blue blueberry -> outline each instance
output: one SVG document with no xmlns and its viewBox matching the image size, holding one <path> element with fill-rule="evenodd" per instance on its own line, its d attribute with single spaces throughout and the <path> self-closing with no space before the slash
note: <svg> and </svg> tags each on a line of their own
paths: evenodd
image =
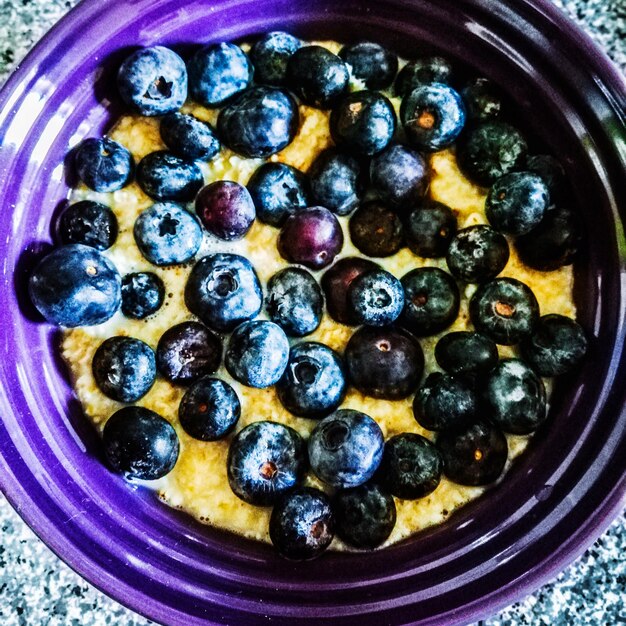
<svg viewBox="0 0 626 626">
<path fill-rule="evenodd" d="M 131 337 L 115 336 L 104 341 L 97 349 L 92 361 L 92 369 L 95 381 L 101 391 L 107 396 L 120 402 L 130 403 L 139 400 L 150 390 L 154 383 L 156 376 L 156 364 L 154 352 L 146 343 Z"/>
<path fill-rule="evenodd" d="M 203 441 L 215 441 L 223 438 L 233 430 L 241 414 L 241 407 L 239 399 L 233 388 L 222 380 L 216 378 L 204 377 L 195 382 L 186 392 L 181 401 L 178 412 L 179 421 L 186 433 L 195 439 Z"/>
<path fill-rule="evenodd" d="M 484 382 L 482 398 L 484 407 L 490 420 L 498 426 L 505 432 L 520 435 L 529 434 L 537 429 L 545 420 L 547 416 L 546 403 L 546 391 L 542 380 L 531 368 L 519 359 L 503 359 L 489 374 Z"/>
<path fill-rule="evenodd" d="M 123 314 L 127 317 L 137 319 L 144 319 L 159 310 L 163 303 L 165 295 L 165 288 L 163 282 L 156 274 L 149 272 L 129 273 L 123 277 L 121 290 L 122 296 L 121 309 Z"/>
<path fill-rule="evenodd" d="M 70 205 L 61 215 L 58 227 L 59 236 L 63 244 L 83 244 L 94 248 L 100 251 L 110 248 L 115 242 L 118 232 L 118 224 L 114 213 L 109 207 L 101 203 L 89 200 L 83 200 Z"/>
<path fill-rule="evenodd" d="M 407 139 L 410 144 L 420 150 L 431 152 L 438 151 L 450 146 L 458 137 L 463 129 L 465 122 L 465 107 L 459 94 L 450 86 L 440 83 L 432 83 L 419 86 L 402 99 L 400 114 Z"/>
<path fill-rule="evenodd" d="M 275 86 L 281 86 L 285 84 L 287 77 L 287 65 L 290 58 L 302 45 L 300 40 L 286 32 L 274 31 L 267 34 L 252 46 L 249 55 L 254 67 L 254 78 L 257 83 Z"/>
<path fill-rule="evenodd" d="M 189 87 L 190 97 L 201 104 L 210 107 L 216 107 L 223 104 L 245 89 L 251 81 L 252 73 L 250 64 L 244 52 L 237 45 L 230 43 L 217 43 L 203 47 L 188 61 Z"/>
<path fill-rule="evenodd" d="M 363 203 L 355 213 L 350 217 L 349 229 L 352 242 L 359 251 L 368 257 L 386 257 L 394 255 L 404 246 L 404 235 L 402 221 L 395 211 L 386 206 L 379 201 L 375 200 Z"/>
<path fill-rule="evenodd" d="M 452 76 L 453 70 L 450 64 L 446 59 L 436 56 L 424 57 L 407 63 L 398 74 L 394 84 L 394 92 L 396 96 L 404 97 L 410 94 L 413 90 L 422 85 L 433 83 L 449 83 Z"/>
<path fill-rule="evenodd" d="M 407 397 L 417 389 L 423 372 L 424 358 L 420 344 L 412 335 L 402 329 L 390 327 L 379 328 L 363 326 L 352 335 L 346 347 L 344 355 L 349 382 L 359 391 L 367 396 L 389 400 L 399 400 Z"/>
<path fill-rule="evenodd" d="M 334 535 L 334 516 L 328 496 L 323 492 L 317 489 L 302 487 L 284 495 L 273 509 L 269 525 L 270 539 L 280 555 L 285 558 L 296 561 L 308 560 L 319 556 L 332 542 Z"/>
<path fill-rule="evenodd" d="M 454 212 L 447 205 L 431 200 L 413 209 L 408 215 L 405 222 L 405 234 L 407 246 L 415 255 L 427 258 L 439 258 L 445 256 L 452 240 L 457 230 L 457 220 Z"/>
<path fill-rule="evenodd" d="M 235 495 L 248 503 L 261 506 L 274 505 L 280 497 L 296 488 L 304 479 L 307 468 L 306 446 L 301 436 L 292 428 L 269 421 L 258 421 L 250 424 L 237 433 L 230 444 L 227 462 L 227 473 L 230 486 Z"/>
<path fill-rule="evenodd" d="M 312 431 L 308 441 L 308 452 L 311 469 L 316 476 L 325 483 L 336 488 L 346 488 L 358 486 L 366 482 L 373 476 L 381 461 L 384 442 L 382 431 L 376 422 L 366 414 L 355 410 L 343 409 L 336 412 L 320 421 Z"/>
<path fill-rule="evenodd" d="M 480 77 L 472 80 L 465 86 L 461 92 L 462 97 L 466 107 L 467 119 L 473 123 L 479 123 L 494 120 L 500 115 L 502 107 L 502 101 L 493 83 L 485 78 Z"/>
<path fill-rule="evenodd" d="M 296 416 L 311 418 L 324 417 L 336 409 L 344 399 L 347 388 L 343 364 L 339 355 L 326 345 L 315 342 L 303 342 L 293 346 L 290 351 L 288 364 L 283 375 L 276 385 L 277 394 L 284 407 Z"/>
<path fill-rule="evenodd" d="M 371 326 L 385 326 L 394 322 L 402 312 L 404 305 L 404 291 L 401 282 L 387 271 L 380 269 L 374 269 L 358 276 L 352 281 L 348 291 L 348 301 L 353 313 L 353 318 L 360 324 L 365 324 Z"/>
<path fill-rule="evenodd" d="M 370 163 L 370 178 L 372 187 L 381 200 L 389 206 L 401 212 L 408 212 L 424 197 L 429 185 L 429 169 L 426 160 L 416 151 L 400 144 L 393 144 L 384 151 L 373 158 Z"/>
<path fill-rule="evenodd" d="M 446 334 L 436 344 L 434 353 L 436 360 L 440 367 L 450 374 L 455 375 L 483 375 L 492 370 L 498 362 L 498 352 L 497 345 L 489 338 L 479 333 L 470 331 L 459 331 Z"/>
<path fill-rule="evenodd" d="M 204 181 L 202 173 L 199 167 L 195 162 L 187 161 L 166 151 L 158 151 L 146 155 L 140 162 L 137 168 L 137 182 L 144 192 L 153 199 L 163 201 L 187 202 L 193 200 L 196 194 L 203 185 Z"/>
<path fill-rule="evenodd" d="M 342 59 L 325 48 L 317 45 L 300 47 L 290 58 L 287 65 L 287 84 L 304 103 L 317 108 L 326 109 L 330 108 L 347 92 L 349 85 L 349 72 L 348 68 Z"/>
<path fill-rule="evenodd" d="M 29 295 L 34 305 L 47 321 L 53 324 L 69 327 L 86 326 L 100 324 L 112 317 L 119 308 L 121 301 L 121 278 L 113 263 L 93 248 L 79 244 L 72 244 L 57 248 L 41 260 L 34 269 L 29 280 Z"/>
<path fill-rule="evenodd" d="M 587 340 L 583 328 L 575 321 L 567 317 L 556 314 L 549 314 L 541 317 L 532 335 L 521 343 L 521 351 L 524 359 L 539 375 L 549 377 L 556 376 L 570 372 L 578 365 L 585 355 L 587 350 Z"/>
<path fill-rule="evenodd" d="M 254 172 L 248 183 L 247 187 L 255 206 L 258 219 L 264 223 L 280 227 L 290 214 L 310 206 L 309 195 L 309 184 L 306 176 L 301 171 L 287 164 L 270 162 L 262 165 Z"/>
<path fill-rule="evenodd" d="M 206 324 L 217 331 L 226 332 L 232 330 L 242 322 L 254 317 L 259 313 L 262 303 L 262 291 L 256 272 L 248 260 L 238 254 L 218 253 L 204 257 L 197 262 L 189 276 L 185 289 L 185 305 Z"/>
<path fill-rule="evenodd" d="M 211 160 L 219 153 L 221 146 L 219 140 L 210 125 L 190 115 L 177 112 L 169 114 L 161 119 L 160 126 L 160 134 L 163 141 L 171 153 L 183 159 L 191 161 L 196 160 Z"/>
<path fill-rule="evenodd" d="M 527 233 L 539 224 L 550 203 L 548 188 L 538 175 L 528 172 L 511 172 L 498 179 L 491 188 L 486 199 L 485 208 L 486 217 L 492 226 L 498 231 L 515 236 Z"/>
<path fill-rule="evenodd" d="M 524 165 L 524 170 L 538 175 L 543 181 L 548 189 L 549 195 L 552 203 L 558 202 L 564 199 L 567 194 L 565 170 L 559 160 L 550 155 L 541 154 L 527 157 Z"/>
<path fill-rule="evenodd" d="M 139 50 L 129 56 L 122 64 L 118 72 L 117 83 L 120 95 L 126 104 L 139 113 L 146 116 L 163 115 L 178 110 L 186 100 L 188 83 L 187 70 L 183 61 L 174 51 L 161 46 L 155 46 Z"/>
<path fill-rule="evenodd" d="M 364 82 L 368 89 L 376 90 L 388 88 L 393 82 L 398 70 L 398 58 L 396 54 L 376 43 L 370 42 L 362 42 L 344 46 L 339 53 L 340 57 L 349 65 L 352 71 L 352 76 Z"/>
<path fill-rule="evenodd" d="M 347 544 L 355 548 L 372 549 L 382 545 L 388 538 L 396 524 L 396 508 L 394 498 L 375 483 L 369 482 L 353 488 L 338 491 L 333 500 L 333 508 L 336 519 L 336 533 Z"/>
<path fill-rule="evenodd" d="M 385 149 L 393 137 L 396 126 L 396 115 L 390 101 L 384 96 L 378 92 L 367 90 L 351 93 L 342 98 L 332 110 L 329 123 L 332 137 L 338 147 L 358 156 L 373 156 Z"/>
<path fill-rule="evenodd" d="M 232 334 L 228 343 L 225 356 L 225 366 L 231 376 L 244 385 L 257 388 L 264 388 L 275 384 L 283 375 L 289 359 L 289 342 L 283 330 L 278 325 L 268 321 L 259 320 L 245 322 L 237 327 Z"/>
<path fill-rule="evenodd" d="M 287 335 L 293 337 L 302 337 L 313 332 L 320 325 L 323 313 L 324 301 L 321 290 L 314 277 L 305 269 L 297 267 L 288 267 L 274 274 L 269 280 L 266 307 L 270 320 L 281 326 Z"/>
<path fill-rule="evenodd" d="M 77 148 L 74 155 L 74 162 L 77 174 L 86 186 L 98 192 L 110 192 L 118 190 L 127 185 L 131 180 L 134 169 L 134 161 L 130 152 L 122 145 L 108 138 L 89 138 L 82 141 Z"/>
<path fill-rule="evenodd" d="M 485 282 L 494 278 L 503 270 L 509 259 L 509 248 L 506 238 L 489 226 L 483 225 L 474 225 L 458 231 L 451 241 L 446 257 L 447 264 L 450 271 L 458 280 L 471 283 Z"/>
<path fill-rule="evenodd" d="M 172 383 L 184 385 L 189 384 L 207 375 L 214 373 L 220 366 L 223 348 L 221 340 L 218 336 L 203 325 L 194 321 L 180 323 L 166 330 L 160 338 L 156 349 L 156 364 L 161 375 Z"/>
<path fill-rule="evenodd" d="M 457 317 L 460 305 L 460 294 L 456 282 L 447 272 L 435 267 L 422 267 L 410 271 L 400 279 L 405 292 L 405 303 L 400 322 L 407 330 L 418 336 L 430 336 L 440 332 L 452 324 Z"/>
<path fill-rule="evenodd" d="M 356 208 L 365 190 L 365 182 L 360 162 L 354 157 L 335 148 L 329 148 L 319 154 L 308 171 L 313 198 L 320 206 L 324 206 L 338 215 L 348 215 Z"/>
<path fill-rule="evenodd" d="M 406 500 L 413 500 L 427 496 L 437 488 L 441 479 L 443 468 L 443 461 L 437 447 L 423 436 L 413 433 L 403 433 L 394 436 L 386 441 L 378 476 L 385 489 L 398 498 Z"/>
<path fill-rule="evenodd" d="M 471 320 L 476 330 L 501 345 L 513 345 L 532 335 L 539 320 L 539 307 L 536 297 L 528 286 L 516 279 L 510 278 L 500 278 L 480 285 L 470 300 L 469 311 Z"/>
<path fill-rule="evenodd" d="M 211 183 L 201 189 L 196 197 L 195 204 L 196 211 L 202 223 L 208 232 L 225 241 L 230 241 L 243 238 L 247 233 L 255 220 L 256 214 L 254 203 L 246 187 L 236 182 L 227 180 L 219 180 Z"/>
<path fill-rule="evenodd" d="M 202 241 L 202 230 L 200 225 L 193 215 L 177 204 L 163 202 L 154 204 L 142 212 L 137 219 L 133 229 L 135 241 L 142 255 L 150 262 L 158 266 L 180 264 L 185 263 L 193 258 L 200 248 Z"/>
<path fill-rule="evenodd" d="M 218 132 L 223 142 L 235 152 L 249 158 L 263 158 L 275 154 L 292 142 L 299 128 L 299 114 L 297 105 L 293 97 L 286 91 L 269 87 L 259 86 L 247 89 L 232 102 L 221 110 L 218 119 Z"/>
</svg>

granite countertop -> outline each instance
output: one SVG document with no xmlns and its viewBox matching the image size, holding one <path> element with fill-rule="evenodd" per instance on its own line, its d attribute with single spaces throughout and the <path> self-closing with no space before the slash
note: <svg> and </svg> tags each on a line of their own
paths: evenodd
<svg viewBox="0 0 626 626">
<path fill-rule="evenodd" d="M 108 624 L 123 624 L 127 626 L 142 626 L 153 623 L 130 611 L 93 588 L 56 557 L 21 520 L 0 493 L 0 623 L 4 626 L 100 626 Z M 522 601 L 505 609 L 499 614 L 481 623 L 485 626 L 501 626 L 550 624 L 554 626 L 612 626 L 626 621 L 626 517 L 623 513 L 587 552 L 553 581 Z M 57 21 L 76 4 L 78 0 L 0 0 L 0 85 L 28 51 L 45 33 Z M 626 74 L 626 0 L 552 0 L 584 28 L 609 54 Z"/>
</svg>

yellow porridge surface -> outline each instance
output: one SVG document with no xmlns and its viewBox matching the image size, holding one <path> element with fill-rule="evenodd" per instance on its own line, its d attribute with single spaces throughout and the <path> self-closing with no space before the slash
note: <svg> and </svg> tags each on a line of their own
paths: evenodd
<svg viewBox="0 0 626 626">
<path fill-rule="evenodd" d="M 163 331 L 180 322 L 195 319 L 184 305 L 183 290 L 192 265 L 157 268 L 144 259 L 133 241 L 133 226 L 137 216 L 154 202 L 134 183 L 119 191 L 109 194 L 95 193 L 83 187 L 73 191 L 72 201 L 88 198 L 106 203 L 114 210 L 120 227 L 117 241 L 105 254 L 115 263 L 121 274 L 140 271 L 153 271 L 164 281 L 167 296 L 161 310 L 146 320 L 126 319 L 120 312 L 103 325 L 66 330 L 62 344 L 62 354 L 70 370 L 75 390 L 87 416 L 100 431 L 110 416 L 124 405 L 103 395 L 95 383 L 91 367 L 93 355 L 103 339 L 116 335 L 137 337 L 155 349 Z M 153 410 L 174 424 L 180 440 L 180 457 L 171 474 L 150 484 L 163 500 L 202 521 L 261 541 L 269 541 L 268 526 L 271 509 L 247 504 L 236 497 L 229 487 L 226 469 L 227 452 L 232 435 L 219 442 L 201 442 L 188 436 L 177 421 L 178 405 L 186 389 L 158 377 L 153 387 L 137 404 Z M 486 193 L 461 175 L 452 151 L 444 151 L 431 155 L 431 197 L 453 208 L 460 228 L 486 222 L 484 207 Z M 413 501 L 396 500 L 397 523 L 386 545 L 446 519 L 454 510 L 483 493 L 484 488 L 460 486 L 443 478 L 438 488 L 428 497 Z M 551 272 L 536 272 L 521 265 L 511 245 L 511 257 L 501 276 L 513 276 L 530 285 L 539 302 L 542 315 L 553 313 L 576 317 L 572 297 L 573 275 L 570 266 Z M 289 264 L 279 256 L 276 245 L 278 230 L 256 221 L 246 237 L 238 242 L 220 242 L 207 235 L 197 258 L 216 251 L 233 251 L 250 259 L 263 285 L 277 271 Z M 281 404 L 273 388 L 257 389 L 246 387 L 233 380 L 222 366 L 216 375 L 231 384 L 241 399 L 242 413 L 237 430 L 258 419 L 287 423 L 306 437 L 318 421 L 294 417 Z M 306 171 L 319 152 L 332 144 L 328 126 L 328 112 L 300 105 L 300 129 L 293 143 L 272 158 Z M 342 407 L 360 410 L 377 420 L 386 438 L 404 432 L 416 432 L 432 439 L 435 434 L 420 428 L 413 416 L 411 400 L 391 401 L 369 398 L 350 388 Z M 129 148 L 137 161 L 152 151 L 166 149 L 159 136 L 158 119 L 128 115 L 121 118 L 109 136 Z M 245 184 L 263 160 L 245 159 L 224 148 L 213 161 L 201 164 L 206 184 L 223 178 Z M 447 269 L 444 259 L 422 259 L 405 248 L 392 257 L 375 260 L 398 278 L 413 269 L 429 265 Z M 342 353 L 354 329 L 338 324 L 325 314 L 319 329 L 302 340 L 319 341 Z M 462 294 L 460 316 L 444 333 L 471 328 L 466 308 L 475 286 L 467 286 Z M 438 369 L 432 353 L 439 335 L 420 340 L 426 359 L 425 374 Z M 525 449 L 529 437 L 508 436 L 509 462 Z M 188 103 L 183 110 L 214 124 L 216 112 Z M 350 242 L 346 218 L 340 218 L 346 241 L 340 256 L 361 255 Z M 515 355 L 514 348 L 500 346 L 501 356 Z M 306 483 L 324 489 L 316 478 L 310 475 Z M 332 548 L 344 550 L 345 546 L 335 538 Z M 336 50 L 336 43 L 324 44 Z M 391 99 L 396 109 L 400 101 Z"/>
</svg>

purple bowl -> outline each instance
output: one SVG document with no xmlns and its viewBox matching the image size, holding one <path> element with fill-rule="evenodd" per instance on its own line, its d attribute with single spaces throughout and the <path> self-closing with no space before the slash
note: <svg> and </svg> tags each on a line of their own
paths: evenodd
<svg viewBox="0 0 626 626">
<path fill-rule="evenodd" d="M 27 58 L 0 94 L 0 169 L 2 288 L 3 359 L 0 368 L 0 486 L 17 510 L 49 546 L 86 579 L 121 602 L 155 620 L 172 624 L 316 624 L 460 624 L 484 616 L 538 587 L 583 551 L 619 511 L 626 484 L 626 436 L 624 339 L 626 291 L 624 220 L 626 213 L 626 85 L 590 40 L 544 0 L 296 0 L 86 0 L 55 28 Z M 104 132 L 120 111 L 113 78 L 120 60 L 136 47 L 160 43 L 187 53 L 198 43 L 243 38 L 280 27 L 305 37 L 344 38 L 351 33 L 383 42 L 410 58 L 422 51 L 438 51 L 494 79 L 518 103 L 529 131 L 539 136 L 564 163 L 585 221 L 588 247 L 576 270 L 578 315 L 592 337 L 589 357 L 579 374 L 555 392 L 550 423 L 499 486 L 443 524 L 389 549 L 371 554 L 328 554 L 318 561 L 294 565 L 278 558 L 271 548 L 208 528 L 158 502 L 151 492 L 132 487 L 105 468 L 95 433 L 83 418 L 58 357 L 56 332 L 43 322 L 28 302 L 25 286 L 32 265 L 51 245 L 51 221 L 72 182 L 64 163 L 69 150 L 83 137 Z"/>
</svg>

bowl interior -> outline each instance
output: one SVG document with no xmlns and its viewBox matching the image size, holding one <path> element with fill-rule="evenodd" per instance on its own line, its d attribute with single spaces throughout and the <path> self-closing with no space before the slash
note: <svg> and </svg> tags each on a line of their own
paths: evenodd
<svg viewBox="0 0 626 626">
<path fill-rule="evenodd" d="M 0 222 L 4 282 L 2 286 L 4 360 L 0 379 L 2 487 L 24 517 L 64 559 L 92 582 L 136 610 L 169 623 L 272 623 L 352 623 L 357 616 L 365 624 L 466 622 L 501 605 L 539 583 L 582 550 L 609 521 L 623 489 L 626 460 L 624 392 L 615 378 L 624 371 L 623 218 L 626 213 L 626 169 L 625 90 L 592 48 L 540 0 L 491 3 L 474 0 L 243 1 L 113 0 L 105 4 L 87 0 L 53 31 L 10 81 L 0 98 L 0 193 L 5 218 Z M 522 127 L 564 164 L 585 228 L 587 245 L 576 267 L 576 299 L 580 320 L 590 336 L 590 354 L 578 373 L 556 388 L 550 421 L 502 483 L 442 525 L 383 551 L 366 554 L 328 554 L 318 561 L 297 565 L 278 559 L 270 548 L 204 526 L 158 502 L 150 492 L 130 486 L 105 468 L 97 439 L 73 395 L 57 350 L 58 333 L 45 325 L 28 300 L 26 286 L 30 270 L 52 244 L 51 222 L 73 181 L 66 154 L 84 137 L 105 133 L 121 111 L 113 78 L 120 61 L 135 47 L 161 43 L 187 56 L 199 45 L 214 41 L 245 39 L 278 28 L 308 38 L 380 41 L 408 58 L 435 51 L 498 83 L 518 107 Z"/>
</svg>

